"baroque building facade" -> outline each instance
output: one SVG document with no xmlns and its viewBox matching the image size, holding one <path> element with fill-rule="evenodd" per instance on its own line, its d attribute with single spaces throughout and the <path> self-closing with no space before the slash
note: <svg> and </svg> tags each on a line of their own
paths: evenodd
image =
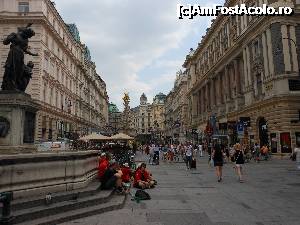
<svg viewBox="0 0 300 225">
<path fill-rule="evenodd" d="M 55 7 L 55 4 L 49 0 L 26 0 L 22 1 L 14 0 L 0 0 L 0 31 L 1 41 L 7 35 L 13 32 L 16 32 L 18 27 L 26 26 L 29 23 L 33 23 L 32 27 L 36 34 L 30 41 L 31 51 L 40 54 L 36 57 L 28 56 L 25 57 L 25 64 L 30 60 L 34 63 L 33 75 L 26 91 L 40 106 L 36 119 L 35 141 L 55 140 L 58 138 L 71 137 L 73 133 L 79 135 L 99 129 L 108 122 L 108 96 L 106 90 L 106 84 L 97 73 L 95 63 L 92 62 L 89 50 L 85 45 L 81 43 L 78 31 L 75 24 L 66 24 L 61 17 Z M 4 71 L 3 66 L 5 62 L 9 47 L 1 44 L 0 49 L 1 54 L 0 81 L 2 82 Z"/>
<path fill-rule="evenodd" d="M 136 136 L 140 137 L 140 139 L 146 142 L 153 140 L 160 141 L 164 139 L 164 134 L 165 118 L 164 107 L 166 96 L 162 93 L 157 94 L 154 98 L 152 104 L 148 103 L 148 100 L 145 94 L 143 93 L 140 98 L 140 105 L 132 109 L 131 108 L 132 114 L 132 118 L 134 130 L 136 131 Z"/>
<path fill-rule="evenodd" d="M 164 131 L 166 142 L 171 143 L 182 143 L 186 142 L 187 138 L 188 129 L 187 128 L 187 120 L 186 122 L 187 114 L 187 74 L 179 71 L 176 76 L 173 89 L 170 92 L 166 97 L 165 106 L 165 127 Z"/>
<path fill-rule="evenodd" d="M 299 54 L 300 44 L 300 20 L 299 11 L 300 2 L 295 0 L 286 1 L 278 0 L 251 0 L 247 1 L 227 0 L 225 6 L 232 6 L 243 3 L 249 6 L 260 6 L 264 3 L 274 7 L 283 6 L 292 6 L 296 13 L 292 16 L 234 16 L 217 16 L 196 49 L 187 56 L 184 66 L 188 75 L 188 90 L 187 94 L 188 102 L 188 124 L 190 128 L 196 128 L 200 131 L 207 131 L 207 126 L 213 117 L 217 122 L 218 134 L 230 135 L 230 142 L 234 144 L 236 133 L 236 127 L 241 121 L 245 122 L 250 142 L 256 142 L 270 145 L 272 152 L 290 153 L 296 144 L 300 144 L 300 81 L 299 72 L 300 58 Z"/>
</svg>

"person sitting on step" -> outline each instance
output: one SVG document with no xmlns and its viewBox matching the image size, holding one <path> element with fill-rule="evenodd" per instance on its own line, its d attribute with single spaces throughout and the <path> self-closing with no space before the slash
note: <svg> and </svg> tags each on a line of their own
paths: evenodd
<svg viewBox="0 0 300 225">
<path fill-rule="evenodd" d="M 106 153 L 102 153 L 100 159 L 99 158 L 98 173 L 98 179 L 101 180 L 106 170 L 107 170 L 109 165 L 109 161 L 107 156 Z"/>
<path fill-rule="evenodd" d="M 113 160 L 112 162 L 111 160 L 109 167 L 104 173 L 101 179 L 101 184 L 100 188 L 104 190 L 110 190 L 114 188 L 115 188 L 117 192 L 122 193 L 123 193 L 124 190 L 122 186 L 122 172 L 120 169 L 118 164 Z"/>
<path fill-rule="evenodd" d="M 146 169 L 146 164 L 144 163 L 142 163 L 140 167 L 136 170 L 134 180 L 134 187 L 141 189 L 153 188 L 155 183 L 150 175 L 150 174 Z"/>
<path fill-rule="evenodd" d="M 132 172 L 130 168 L 128 163 L 124 163 L 122 169 L 121 167 L 122 174 L 123 172 L 122 178 L 122 182 L 125 183 L 129 183 L 131 182 Z"/>
</svg>

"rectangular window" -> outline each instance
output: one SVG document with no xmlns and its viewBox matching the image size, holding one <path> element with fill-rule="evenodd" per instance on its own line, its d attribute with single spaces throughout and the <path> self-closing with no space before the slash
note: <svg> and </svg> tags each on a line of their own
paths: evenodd
<svg viewBox="0 0 300 225">
<path fill-rule="evenodd" d="M 288 80 L 289 88 L 290 91 L 299 91 L 300 89 L 300 80 L 290 80 L 292 79 Z"/>
<path fill-rule="evenodd" d="M 18 9 L 19 12 L 25 13 L 29 12 L 29 2 L 19 2 Z"/>
</svg>

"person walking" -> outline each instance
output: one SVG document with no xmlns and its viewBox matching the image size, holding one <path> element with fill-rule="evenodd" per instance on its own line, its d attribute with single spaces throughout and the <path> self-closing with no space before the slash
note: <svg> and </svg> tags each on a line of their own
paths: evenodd
<svg viewBox="0 0 300 225">
<path fill-rule="evenodd" d="M 300 148 L 298 144 L 297 143 L 295 150 L 294 148 L 294 152 L 296 155 L 296 161 L 297 169 L 300 170 Z"/>
<path fill-rule="evenodd" d="M 155 147 L 154 144 L 152 144 L 149 149 L 149 164 L 153 164 L 154 150 Z"/>
<path fill-rule="evenodd" d="M 200 157 L 203 157 L 203 145 L 200 143 L 198 146 Z"/>
<path fill-rule="evenodd" d="M 158 165 L 159 165 L 159 147 L 156 143 L 154 146 L 153 164 Z"/>
<path fill-rule="evenodd" d="M 256 142 L 254 146 L 254 151 L 253 149 L 254 152 L 253 153 L 255 162 L 259 163 L 260 159 L 260 148 L 257 142 Z"/>
<path fill-rule="evenodd" d="M 191 166 L 193 154 L 193 147 L 190 143 L 186 148 L 185 155 L 186 161 L 186 165 L 187 169 L 191 169 Z"/>
<path fill-rule="evenodd" d="M 235 151 L 234 155 L 235 161 L 235 166 L 236 172 L 239 178 L 239 182 L 242 183 L 243 181 L 242 165 L 244 164 L 244 153 L 242 148 L 240 144 L 238 142 L 234 147 Z"/>
<path fill-rule="evenodd" d="M 216 174 L 218 178 L 218 182 L 221 182 L 222 180 L 222 175 L 223 159 L 223 153 L 220 145 L 219 144 L 215 144 L 215 146 L 213 148 L 212 155 L 212 159 L 214 163 L 214 167 L 216 168 Z"/>
</svg>

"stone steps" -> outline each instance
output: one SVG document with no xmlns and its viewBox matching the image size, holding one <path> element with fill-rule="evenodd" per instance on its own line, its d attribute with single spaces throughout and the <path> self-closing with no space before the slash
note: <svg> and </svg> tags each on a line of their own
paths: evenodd
<svg viewBox="0 0 300 225">
<path fill-rule="evenodd" d="M 114 192 L 110 190 L 99 190 L 100 183 L 96 181 L 91 183 L 88 187 L 82 189 L 56 193 L 51 194 L 51 204 L 46 204 L 45 196 L 40 196 L 33 199 L 31 198 L 14 200 L 11 205 L 13 220 L 11 224 L 26 224 L 30 225 L 37 224 L 56 224 L 100 213 L 122 208 L 125 201 L 125 196 L 120 196 L 114 195 Z"/>
<path fill-rule="evenodd" d="M 99 181 L 95 181 L 91 183 L 86 187 L 86 188 L 69 191 L 53 193 L 51 193 L 51 204 L 56 203 L 64 201 L 72 200 L 85 197 L 96 194 L 96 193 L 100 191 L 99 186 L 100 188 L 100 184 Z M 13 200 L 12 205 L 12 210 L 14 213 L 14 211 L 26 208 L 30 208 L 42 205 L 45 205 L 45 197 L 47 196 L 37 196 L 35 197 Z"/>
<path fill-rule="evenodd" d="M 60 211 L 62 212 L 56 214 L 34 219 L 26 222 L 18 223 L 18 225 L 55 225 L 73 220 L 74 220 L 98 214 L 123 208 L 126 199 L 126 195 L 113 195 L 108 202 L 101 204 L 91 205 L 87 207 L 81 207 L 77 209 L 73 210 L 66 211 Z"/>
<path fill-rule="evenodd" d="M 26 221 L 32 221 L 32 220 L 58 214 L 62 212 L 66 212 L 79 209 L 84 208 L 95 205 L 99 205 L 103 203 L 107 203 L 110 199 L 112 196 L 113 192 L 111 191 L 100 191 L 94 195 L 87 196 L 73 200 L 62 201 L 48 205 L 42 205 L 29 208 L 24 208 L 13 212 L 14 220 L 13 224 L 17 224 Z"/>
</svg>

